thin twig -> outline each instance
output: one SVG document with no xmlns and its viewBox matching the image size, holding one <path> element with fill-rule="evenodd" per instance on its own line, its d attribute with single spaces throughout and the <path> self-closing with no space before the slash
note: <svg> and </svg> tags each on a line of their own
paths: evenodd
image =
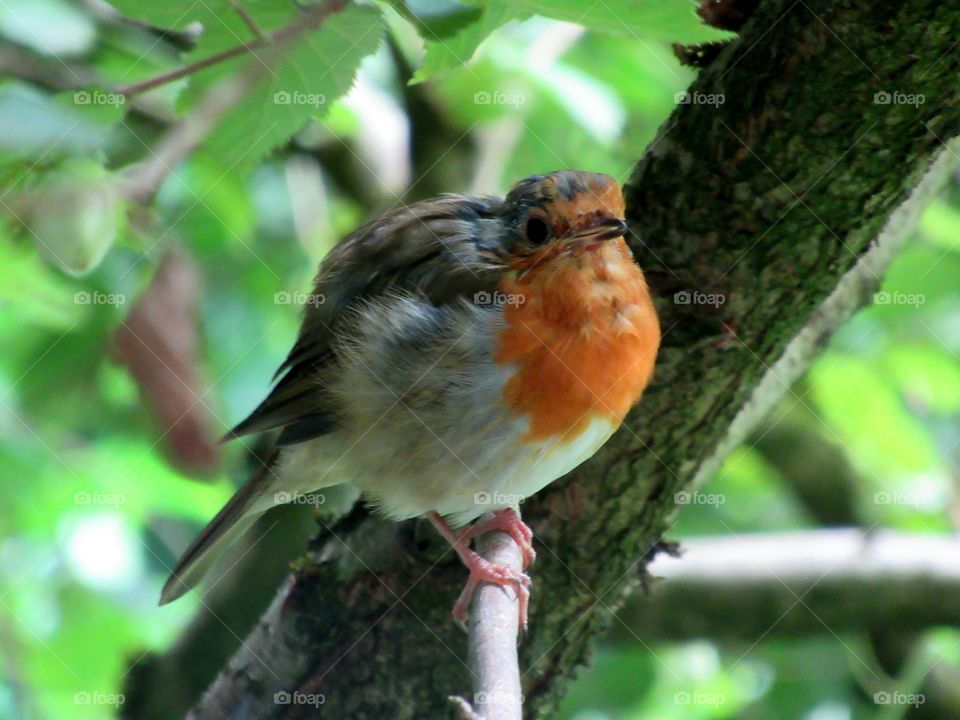
<svg viewBox="0 0 960 720">
<path fill-rule="evenodd" d="M 266 41 L 252 41 L 252 42 L 231 48 L 203 59 L 194 63 L 166 72 L 143 81 L 116 87 L 116 92 L 130 98 L 200 71 L 206 68 L 232 58 L 262 47 L 266 45 Z"/>
<path fill-rule="evenodd" d="M 254 51 L 269 45 L 277 45 L 288 41 L 305 32 L 315 30 L 330 15 L 341 10 L 346 4 L 348 0 L 330 0 L 303 14 L 296 22 L 279 29 L 267 36 L 261 34 L 260 38 L 225 50 L 193 63 L 139 82 L 118 86 L 114 91 L 129 98 L 190 75 L 225 61 Z"/>
<path fill-rule="evenodd" d="M 248 28 L 257 40 L 266 41 L 267 39 L 266 35 L 252 16 L 243 5 L 241 0 L 228 0 L 229 4 L 231 5 Z"/>
<path fill-rule="evenodd" d="M 470 610 L 468 649 L 468 663 L 474 677 L 474 696 L 471 704 L 461 698 L 451 699 L 458 707 L 462 717 L 472 720 L 522 720 L 522 698 L 517 648 L 519 621 L 519 599 L 515 590 L 485 583 L 477 589 Z M 522 555 L 519 547 L 513 539 L 505 533 L 493 531 L 476 538 L 476 547 L 479 554 L 492 563 L 509 568 L 518 573 L 522 572 Z"/>
</svg>

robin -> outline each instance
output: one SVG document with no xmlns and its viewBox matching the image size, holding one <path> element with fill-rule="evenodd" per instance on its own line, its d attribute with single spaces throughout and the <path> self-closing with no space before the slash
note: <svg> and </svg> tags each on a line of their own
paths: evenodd
<svg viewBox="0 0 960 720">
<path fill-rule="evenodd" d="M 473 591 L 481 581 L 514 586 L 521 600 L 521 623 L 526 623 L 529 577 L 486 561 L 470 548 L 470 538 L 494 529 L 509 533 L 523 550 L 525 570 L 535 557 L 531 531 L 518 516 L 518 504 L 593 455 L 619 426 L 650 380 L 660 339 L 659 324 L 645 280 L 625 241 L 624 202 L 620 187 L 611 176 L 565 169 L 520 180 L 504 198 L 446 195 L 397 209 L 344 237 L 321 264 L 296 343 L 276 374 L 279 380 L 266 399 L 226 437 L 280 429 L 272 466 L 246 483 L 186 550 L 162 591 L 161 604 L 172 601 L 198 583 L 214 555 L 267 510 L 300 494 L 349 482 L 378 512 L 395 521 L 425 516 L 451 544 L 469 570 L 468 583 L 453 609 L 456 619 L 464 620 Z M 490 519 L 465 527 L 488 512 Z"/>
</svg>

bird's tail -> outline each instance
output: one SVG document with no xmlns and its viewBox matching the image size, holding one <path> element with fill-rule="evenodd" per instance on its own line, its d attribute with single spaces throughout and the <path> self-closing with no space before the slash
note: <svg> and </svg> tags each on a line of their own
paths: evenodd
<svg viewBox="0 0 960 720">
<path fill-rule="evenodd" d="M 274 466 L 279 453 L 275 452 L 265 466 L 248 480 L 195 539 L 180 558 L 162 590 L 159 604 L 164 605 L 180 597 L 198 584 L 217 557 L 251 526 L 260 515 L 276 503 L 270 492 L 276 478 Z"/>
</svg>

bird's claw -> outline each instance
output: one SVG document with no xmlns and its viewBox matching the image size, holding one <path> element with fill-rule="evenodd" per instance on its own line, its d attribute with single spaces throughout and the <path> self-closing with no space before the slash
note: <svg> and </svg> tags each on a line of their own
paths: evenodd
<svg viewBox="0 0 960 720">
<path fill-rule="evenodd" d="M 533 533 L 529 526 L 525 524 L 513 508 L 507 508 L 495 512 L 492 518 L 486 521 L 475 524 L 465 531 L 462 538 L 467 540 L 492 531 L 499 531 L 508 534 L 519 545 L 523 558 L 523 569 L 528 568 L 536 558 L 536 553 L 532 544 Z"/>
<path fill-rule="evenodd" d="M 526 631 L 531 580 L 525 573 L 519 573 L 509 568 L 489 562 L 472 550 L 463 559 L 469 571 L 468 581 L 453 607 L 453 617 L 465 630 L 471 602 L 477 588 L 481 583 L 486 582 L 504 587 L 514 586 L 519 602 L 519 626 Z"/>
</svg>

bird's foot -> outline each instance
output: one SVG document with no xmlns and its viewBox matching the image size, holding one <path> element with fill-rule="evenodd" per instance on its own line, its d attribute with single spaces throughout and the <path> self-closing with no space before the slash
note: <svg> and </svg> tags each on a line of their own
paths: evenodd
<svg viewBox="0 0 960 720">
<path fill-rule="evenodd" d="M 469 539 L 493 531 L 500 531 L 510 535 L 520 548 L 523 558 L 523 569 L 528 568 L 536 558 L 536 553 L 532 544 L 533 533 L 529 526 L 525 524 L 515 510 L 510 508 L 495 511 L 491 519 L 473 525 L 462 534 L 463 539 Z"/>
<path fill-rule="evenodd" d="M 481 523 L 458 533 L 453 531 L 438 513 L 433 512 L 426 515 L 436 529 L 450 544 L 469 571 L 469 578 L 453 609 L 453 617 L 460 624 L 465 627 L 471 601 L 478 586 L 484 581 L 504 587 L 511 586 L 515 588 L 519 603 L 519 625 L 526 630 L 531 579 L 525 573 L 492 563 L 470 548 L 470 540 L 481 533 L 496 530 L 506 532 L 518 543 L 524 558 L 524 568 L 535 556 L 531 544 L 532 532 L 511 509 L 512 519 L 498 519 L 504 511 L 500 511 L 487 523 Z"/>
<path fill-rule="evenodd" d="M 460 556 L 470 573 L 467 583 L 453 607 L 453 618 L 465 628 L 473 595 L 480 584 L 486 582 L 504 587 L 511 586 L 515 588 L 519 602 L 519 625 L 524 631 L 527 626 L 528 609 L 530 593 L 529 589 L 531 582 L 529 576 L 524 573 L 519 573 L 506 567 L 494 564 L 486 560 L 473 550 L 468 549 Z"/>
</svg>

